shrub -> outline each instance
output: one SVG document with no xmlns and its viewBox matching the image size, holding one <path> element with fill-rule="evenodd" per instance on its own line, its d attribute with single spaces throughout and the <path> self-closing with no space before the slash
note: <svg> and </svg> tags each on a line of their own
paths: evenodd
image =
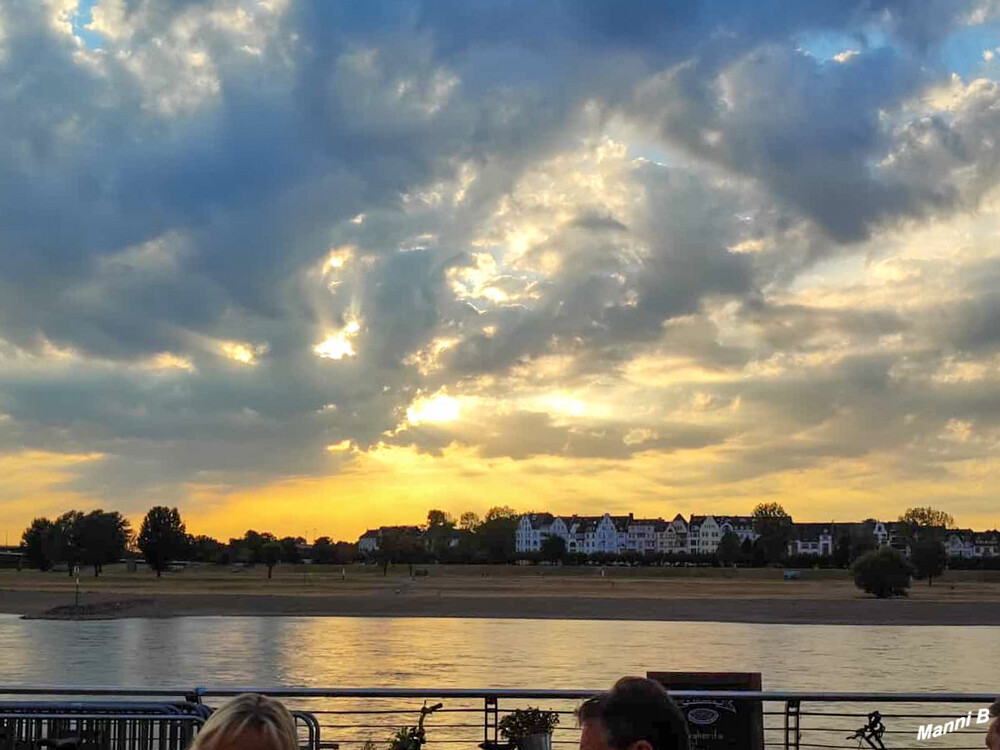
<svg viewBox="0 0 1000 750">
<path fill-rule="evenodd" d="M 558 713 L 551 711 L 545 711 L 530 706 L 526 709 L 518 709 L 503 717 L 499 723 L 498 728 L 501 735 L 515 745 L 528 736 L 535 734 L 550 734 L 559 721 Z"/>
<path fill-rule="evenodd" d="M 890 547 L 883 547 L 864 554 L 856 560 L 852 567 L 855 583 L 857 587 L 880 598 L 890 598 L 896 596 L 907 596 L 911 584 L 912 568 L 902 554 Z"/>
<path fill-rule="evenodd" d="M 924 539 L 916 542 L 912 548 L 911 557 L 911 562 L 914 569 L 914 577 L 918 579 L 928 579 L 928 585 L 932 584 L 934 578 L 944 574 L 948 564 L 948 555 L 943 544 L 933 539 Z"/>
</svg>

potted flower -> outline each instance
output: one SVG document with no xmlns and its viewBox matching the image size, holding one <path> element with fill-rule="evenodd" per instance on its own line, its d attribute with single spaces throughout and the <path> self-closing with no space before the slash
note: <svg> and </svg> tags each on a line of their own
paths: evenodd
<svg viewBox="0 0 1000 750">
<path fill-rule="evenodd" d="M 502 718 L 499 723 L 498 728 L 501 735 L 520 750 L 551 750 L 552 744 L 552 731 L 559 721 L 558 714 L 554 711 L 545 711 L 530 706 L 526 709 L 517 709 Z"/>
</svg>

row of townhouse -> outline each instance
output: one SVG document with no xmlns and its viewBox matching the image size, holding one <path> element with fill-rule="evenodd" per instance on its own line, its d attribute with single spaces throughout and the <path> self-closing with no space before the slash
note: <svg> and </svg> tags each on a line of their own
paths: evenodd
<svg viewBox="0 0 1000 750">
<path fill-rule="evenodd" d="M 590 554 L 602 553 L 617 554 L 632 552 L 642 554 L 662 553 L 685 554 L 713 554 L 717 549 L 719 542 L 726 533 L 735 532 L 742 542 L 747 539 L 752 543 L 758 536 L 753 529 L 752 518 L 745 516 L 730 516 L 696 515 L 687 520 L 680 513 L 671 521 L 660 519 L 637 519 L 631 513 L 626 516 L 616 516 L 606 513 L 601 516 L 578 516 L 560 517 L 547 513 L 531 513 L 521 517 L 515 532 L 515 549 L 517 553 L 538 552 L 548 537 L 562 537 L 568 552 Z"/>
<path fill-rule="evenodd" d="M 563 538 L 568 552 L 590 554 L 654 553 L 711 555 L 715 553 L 722 538 L 729 532 L 735 533 L 742 544 L 755 542 L 759 535 L 754 531 L 753 520 L 750 516 L 692 515 L 688 520 L 678 513 L 671 522 L 660 518 L 636 519 L 633 514 L 559 517 L 548 513 L 531 513 L 521 517 L 515 531 L 515 549 L 517 553 L 539 552 L 546 538 L 555 536 Z M 831 556 L 844 535 L 856 540 L 870 539 L 875 546 L 891 546 L 908 555 L 910 551 L 907 527 L 897 522 L 865 521 L 866 522 L 793 523 L 788 548 L 789 555 Z M 950 557 L 969 559 L 1000 557 L 1000 531 L 976 532 L 969 529 L 946 530 L 942 527 L 931 530 L 944 544 Z M 390 532 L 422 537 L 420 526 L 386 526 L 366 531 L 358 540 L 358 553 L 364 555 L 379 551 L 383 535 Z M 457 538 L 448 541 L 453 547 Z"/>
<path fill-rule="evenodd" d="M 866 521 L 867 522 L 793 524 L 789 552 L 793 555 L 832 555 L 840 539 L 846 536 L 856 539 L 863 539 L 869 535 L 875 546 L 891 546 L 907 555 L 911 552 L 909 526 L 898 522 Z M 933 537 L 942 540 L 949 557 L 970 559 L 1000 557 L 1000 531 L 976 532 L 970 529 L 946 529 L 942 527 L 936 527 L 929 530 Z"/>
<path fill-rule="evenodd" d="M 996 531 L 978 532 L 968 529 L 948 530 L 945 545 L 950 556 L 958 558 L 986 558 L 1000 556 L 1000 532 Z"/>
<path fill-rule="evenodd" d="M 539 552 L 545 539 L 554 536 L 563 538 L 568 552 L 621 554 L 627 552 L 714 555 L 723 536 L 732 531 L 742 543 L 752 543 L 760 536 L 755 532 L 752 516 L 692 515 L 688 521 L 679 513 L 671 522 L 660 519 L 637 519 L 631 514 L 624 516 L 578 516 L 560 517 L 547 513 L 531 513 L 521 517 L 515 532 L 515 549 L 518 553 Z M 788 548 L 789 555 L 831 556 L 844 535 L 857 540 L 869 539 L 874 546 L 891 546 L 909 555 L 907 527 L 897 522 L 867 521 L 865 522 L 793 523 Z M 934 531 L 943 541 L 949 556 L 959 558 L 1000 557 L 1000 531 L 976 532 L 969 530 L 948 530 L 941 528 Z"/>
</svg>

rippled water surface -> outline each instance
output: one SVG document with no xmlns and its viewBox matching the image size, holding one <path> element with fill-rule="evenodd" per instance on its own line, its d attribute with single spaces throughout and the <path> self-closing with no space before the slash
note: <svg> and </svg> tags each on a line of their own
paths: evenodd
<svg viewBox="0 0 1000 750">
<path fill-rule="evenodd" d="M 0 658 L 6 683 L 154 686 L 159 685 L 230 684 L 341 686 L 512 687 L 602 687 L 619 675 L 654 670 L 762 671 L 766 689 L 1000 691 L 1000 628 L 726 624 L 720 623 L 390 618 L 352 618 L 204 617 L 155 620 L 134 619 L 84 622 L 26 621 L 13 616 L 0 616 Z"/>
<path fill-rule="evenodd" d="M 911 692 L 944 691 L 1000 693 L 1000 628 L 724 624 L 720 623 L 388 618 L 201 617 L 158 620 L 135 619 L 97 622 L 27 621 L 0 615 L 0 663 L 5 684 L 191 687 L 199 685 L 240 686 L 543 688 L 604 688 L 622 674 L 642 674 L 648 671 L 761 671 L 768 690 Z M 375 716 L 341 715 L 337 711 L 389 707 L 373 700 L 299 701 L 299 706 L 319 715 L 325 739 L 337 740 L 345 750 L 355 750 L 366 738 L 384 742 L 394 728 L 411 721 L 420 701 L 395 702 L 392 708 L 407 712 Z M 964 713 L 968 707 L 903 705 L 879 707 L 912 716 L 887 720 L 889 748 L 981 748 L 983 727 L 930 742 L 915 742 L 916 727 L 934 710 L 944 718 Z M 482 737 L 482 703 L 449 701 L 450 713 L 432 717 L 431 747 L 474 746 Z M 846 748 L 857 746 L 844 735 L 861 723 L 855 718 L 804 717 L 804 741 Z M 575 723 L 568 712 L 557 732 L 557 748 L 576 744 Z M 769 747 L 781 746 L 783 716 L 765 716 Z M 827 710 L 865 712 L 874 706 L 844 705 Z M 573 703 L 549 705 L 570 712 Z M 835 731 L 814 732 L 833 722 Z"/>
</svg>

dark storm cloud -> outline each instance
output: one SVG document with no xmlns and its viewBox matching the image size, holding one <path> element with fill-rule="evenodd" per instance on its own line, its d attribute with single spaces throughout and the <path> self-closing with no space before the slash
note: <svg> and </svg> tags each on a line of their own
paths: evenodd
<svg viewBox="0 0 1000 750">
<path fill-rule="evenodd" d="M 93 16 L 109 26 L 97 52 L 63 32 L 51 6 L 31 0 L 11 0 L 0 12 L 0 386 L 0 414 L 6 414 L 4 446 L 105 452 L 106 464 L 79 479 L 81 488 L 120 496 L 148 486 L 165 493 L 194 478 L 226 484 L 337 469 L 323 447 L 347 439 L 367 448 L 399 424 L 415 395 L 484 375 L 502 376 L 544 354 L 572 354 L 576 377 L 607 375 L 644 350 L 684 353 L 711 367 L 731 370 L 781 347 L 796 349 L 824 328 L 865 340 L 906 329 L 891 312 L 853 315 L 754 306 L 762 290 L 898 218 L 973 204 L 997 182 L 995 85 L 969 89 L 956 111 L 884 123 L 880 117 L 930 83 L 945 81 L 929 54 L 977 4 L 970 2 L 702 2 L 494 2 L 473 6 L 455 1 L 347 3 L 300 0 L 282 4 L 152 0 L 98 3 Z M 602 205 L 576 205 L 571 219 L 490 282 L 509 304 L 456 297 L 448 274 L 475 265 L 472 244 L 523 176 L 618 118 L 639 124 L 686 163 L 633 166 L 624 179 L 643 197 L 625 216 Z M 497 435 L 460 435 L 489 455 L 627 456 L 638 450 L 696 447 L 724 440 L 725 432 L 665 426 L 650 443 L 626 445 L 626 424 L 573 431 L 533 414 L 496 422 Z M 709 341 L 704 306 L 708 297 L 748 300 L 742 313 L 762 331 L 767 352 Z M 945 318 L 942 334 L 973 347 L 989 341 L 989 297 Z M 797 49 L 809 33 L 857 39 L 863 53 L 842 64 L 814 59 Z M 354 358 L 320 359 L 312 348 L 358 317 Z M 407 361 L 443 334 L 461 339 L 426 377 Z M 337 287 L 318 270 L 330 248 L 351 244 L 355 254 Z M 253 366 L 237 365 L 220 355 L 224 341 L 262 347 Z M 818 417 L 831 409 L 829 394 L 802 385 L 802 409 Z M 189 360 L 189 371 L 152 372 L 148 363 L 164 351 Z M 398 438 L 430 450 L 445 437 L 411 427 Z M 770 244 L 758 257 L 728 250 L 751 238 Z M 459 201 L 453 185 L 466 165 L 476 176 Z M 550 257 L 561 261 L 551 274 L 530 270 Z M 874 26 L 886 41 L 876 49 L 864 40 Z M 517 434 L 535 432 L 534 444 L 518 447 Z M 68 359 L 50 364 L 52 346 Z"/>
</svg>

